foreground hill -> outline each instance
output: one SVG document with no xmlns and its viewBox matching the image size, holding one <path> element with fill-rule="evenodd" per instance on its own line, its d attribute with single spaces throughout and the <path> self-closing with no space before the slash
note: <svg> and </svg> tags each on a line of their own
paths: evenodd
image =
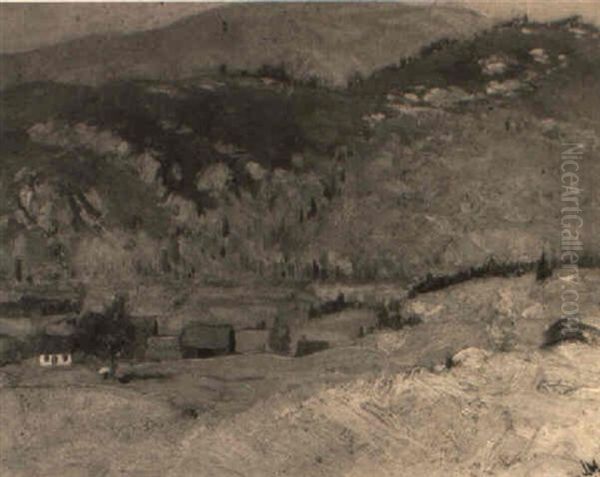
<svg viewBox="0 0 600 477">
<path fill-rule="evenodd" d="M 163 80 L 174 80 L 193 76 L 203 71 L 224 68 L 254 71 L 265 65 L 283 65 L 291 76 L 300 79 L 317 78 L 325 83 L 343 85 L 355 73 L 368 74 L 375 69 L 398 62 L 403 57 L 414 54 L 424 45 L 445 37 L 466 37 L 491 25 L 485 18 L 466 9 L 447 7 L 430 8 L 397 4 L 359 4 L 353 5 L 315 4 L 249 5 L 238 4 L 207 11 L 180 21 L 166 28 L 120 36 L 93 36 L 25 53 L 1 56 L 0 86 L 5 86 L 27 82 L 44 80 L 89 84 L 100 84 L 108 80 L 137 78 Z"/>
<path fill-rule="evenodd" d="M 518 278 L 480 279 L 407 300 L 404 306 L 421 317 L 422 323 L 399 330 L 380 330 L 351 344 L 298 359 L 264 354 L 125 365 L 122 370 L 131 379 L 120 382 L 101 379 L 95 372 L 80 365 L 66 370 L 44 370 L 29 362 L 0 369 L 0 473 L 13 476 L 48 475 L 154 475 L 218 477 L 279 475 L 302 476 L 482 476 L 531 477 L 592 475 L 600 453 L 600 349 L 597 341 L 565 343 L 555 347 L 544 347 L 544 328 L 559 309 L 561 280 L 555 275 L 542 284 L 531 275 Z M 587 324 L 599 326 L 598 271 L 583 270 L 580 305 Z"/>
</svg>

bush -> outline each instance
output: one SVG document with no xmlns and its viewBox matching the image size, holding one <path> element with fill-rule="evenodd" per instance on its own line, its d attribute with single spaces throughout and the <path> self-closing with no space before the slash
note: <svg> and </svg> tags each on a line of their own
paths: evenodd
<svg viewBox="0 0 600 477">
<path fill-rule="evenodd" d="M 306 356 L 312 354 L 325 350 L 329 348 L 329 343 L 325 341 L 315 340 L 308 340 L 304 339 L 299 340 L 297 344 L 296 355 L 294 356 L 299 357 Z"/>
<path fill-rule="evenodd" d="M 117 378 L 120 383 L 125 384 L 138 380 L 164 380 L 169 378 L 170 376 L 166 374 L 157 372 L 144 372 L 130 371 L 119 375 Z"/>
<path fill-rule="evenodd" d="M 382 308 L 378 313 L 378 327 L 395 330 L 400 330 L 407 326 L 410 327 L 415 326 L 422 323 L 422 319 L 417 315 L 411 314 L 407 316 L 403 316 L 400 312 L 391 312 L 386 308 Z"/>
<path fill-rule="evenodd" d="M 600 337 L 600 330 L 590 325 L 585 324 L 578 320 L 573 318 L 561 318 L 554 323 L 546 330 L 544 347 L 548 347 L 557 345 L 563 342 L 570 342 L 574 341 L 586 343 L 589 343 L 591 338 L 596 337 Z"/>
<path fill-rule="evenodd" d="M 110 359 L 112 364 L 118 357 L 132 355 L 135 339 L 135 328 L 126 312 L 126 298 L 122 295 L 116 297 L 111 305 L 102 313 L 87 313 L 80 319 L 76 336 L 77 346 L 83 353 L 94 355 L 102 359 Z"/>
<path fill-rule="evenodd" d="M 497 277 L 518 277 L 539 267 L 539 261 L 535 262 L 498 262 L 491 256 L 483 265 L 462 270 L 450 275 L 443 275 L 435 276 L 430 273 L 428 273 L 425 279 L 419 282 L 412 287 L 409 292 L 409 297 L 413 299 L 417 294 L 430 292 L 438 290 L 476 278 Z"/>
<path fill-rule="evenodd" d="M 546 258 L 545 252 L 544 254 L 543 252 L 537 264 L 536 271 L 536 280 L 540 281 L 544 281 L 552 275 L 552 267 L 550 263 Z"/>
<path fill-rule="evenodd" d="M 264 64 L 260 67 L 257 72 L 257 76 L 264 76 L 278 80 L 284 82 L 289 82 L 291 79 L 290 75 L 287 72 L 284 64 L 274 65 L 276 66 Z"/>
<path fill-rule="evenodd" d="M 423 56 L 428 56 L 436 52 L 440 51 L 453 44 L 457 43 L 457 40 L 452 39 L 444 37 L 425 46 L 420 49 L 420 56 L 425 57 Z"/>
<path fill-rule="evenodd" d="M 345 301 L 344 293 L 340 293 L 335 300 L 326 301 L 320 305 L 314 306 L 316 305 L 311 304 L 309 310 L 309 319 L 318 318 L 323 315 L 337 313 L 344 310 L 351 305 Z"/>
<path fill-rule="evenodd" d="M 590 462 L 582 461 L 580 461 L 580 462 L 583 469 L 583 475 L 585 476 L 589 476 L 600 475 L 600 466 L 596 461 L 595 459 Z"/>
<path fill-rule="evenodd" d="M 0 335 L 0 366 L 7 364 L 17 362 L 21 360 L 22 354 L 20 350 L 20 345 L 19 341 L 12 337 L 8 336 Z"/>
</svg>

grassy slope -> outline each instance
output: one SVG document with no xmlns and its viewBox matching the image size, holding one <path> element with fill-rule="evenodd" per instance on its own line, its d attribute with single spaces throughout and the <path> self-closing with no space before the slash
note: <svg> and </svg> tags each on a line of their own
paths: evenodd
<svg viewBox="0 0 600 477">
<path fill-rule="evenodd" d="M 140 469 L 174 476 L 201 475 L 275 475 L 279 472 L 294 476 L 381 475 L 441 476 L 478 474 L 482 468 L 492 475 L 527 477 L 533 475 L 581 475 L 580 461 L 596 460 L 600 447 L 597 428 L 600 349 L 576 342 L 549 349 L 537 349 L 554 311 L 560 309 L 560 279 L 556 276 L 540 284 L 531 275 L 517 279 L 478 280 L 406 301 L 405 305 L 423 317 L 423 323 L 396 331 L 384 330 L 360 340 L 358 345 L 341 347 L 294 360 L 267 354 L 123 365 L 121 372 L 138 377 L 127 384 L 103 380 L 92 370 L 79 366 L 53 373 L 27 364 L 3 367 L 0 418 L 3 425 L 0 468 L 11 475 L 64 475 L 69 465 L 77 465 L 78 471 L 133 474 Z M 596 292 L 600 278 L 598 271 L 584 271 L 584 286 L 580 288 L 582 310 L 598 325 Z"/>
<path fill-rule="evenodd" d="M 188 258 L 190 263 L 213 270 L 241 268 L 239 260 L 219 260 L 218 255 L 237 253 L 275 262 L 278 252 L 310 269 L 312 260 L 332 274 L 337 265 L 329 262 L 328 251 L 352 261 L 355 278 L 410 278 L 432 272 L 449 273 L 457 267 L 476 266 L 491 256 L 505 260 L 535 260 L 556 234 L 554 219 L 559 206 L 554 190 L 558 179 L 554 159 L 560 156 L 559 140 L 546 137 L 539 120 L 551 116 L 576 129 L 597 127 L 597 109 L 594 105 L 598 66 L 597 40 L 576 38 L 565 25 L 528 25 L 534 33 L 524 35 L 516 23 L 481 34 L 476 40 L 436 45 L 402 67 L 388 67 L 340 92 L 296 83 L 280 70 L 281 80 L 269 85 L 252 76 L 225 74 L 167 83 L 148 81 L 110 83 L 99 88 L 41 83 L 14 88 L 2 93 L 0 109 L 6 168 L 2 179 L 7 182 L 23 164 L 84 190 L 94 186 L 108 202 L 107 226 L 132 233 L 141 216 L 146 234 L 163 239 L 173 221 L 158 204 L 152 186 L 141 183 L 124 160 L 98 156 L 89 151 L 54 150 L 32 144 L 24 133 L 31 125 L 51 119 L 71 125 L 83 122 L 111 132 L 129 143 L 134 155 L 150 149 L 159 153 L 162 177 L 167 188 L 195 204 L 209 222 L 228 217 L 231 236 L 225 241 L 218 237 L 220 226 L 190 227 L 189 246 L 204 259 Z M 489 99 L 415 116 L 394 112 L 386 98 L 389 93 L 402 94 L 416 86 L 439 87 L 458 86 L 471 93 L 480 93 L 489 79 L 482 75 L 477 61 L 492 54 L 508 55 L 517 61 L 499 80 L 530 72 L 540 74 L 531 91 L 513 99 Z M 195 176 L 214 163 L 226 163 L 234 173 L 229 196 L 213 198 L 195 188 Z M 286 170 L 283 185 L 275 186 L 275 174 L 259 187 L 248 175 L 244 165 L 250 160 L 260 163 L 270 175 L 278 168 Z M 549 65 L 535 64 L 528 52 L 542 46 L 552 59 Z M 546 70 L 555 67 L 557 54 L 567 54 L 569 66 L 546 75 Z M 386 119 L 370 127 L 363 117 L 382 112 Z M 332 185 L 332 170 L 343 167 L 345 180 Z M 183 180 L 174 180 L 171 171 L 175 163 L 183 170 Z M 302 154 L 305 163 L 299 169 L 291 163 L 295 154 Z M 233 145 L 242 155 L 225 152 L 219 145 Z M 317 206 L 316 216 L 307 221 L 312 199 Z M 176 94 L 155 94 L 156 87 L 169 88 Z M 516 130 L 506 131 L 507 120 L 518 123 Z M 586 178 L 598 173 L 592 163 Z M 590 202 L 590 223 L 596 203 Z M 310 185 L 313 175 L 317 180 L 316 188 Z M 165 120 L 176 126 L 165 129 Z M 2 190 L 15 196 L 8 186 Z"/>
</svg>

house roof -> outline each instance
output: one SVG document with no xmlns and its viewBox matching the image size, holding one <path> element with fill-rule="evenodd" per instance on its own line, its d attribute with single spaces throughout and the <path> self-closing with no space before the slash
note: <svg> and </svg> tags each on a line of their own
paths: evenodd
<svg viewBox="0 0 600 477">
<path fill-rule="evenodd" d="M 49 354 L 68 353 L 72 352 L 73 348 L 73 339 L 68 336 L 43 335 L 39 343 L 38 350 L 40 354 Z"/>
</svg>

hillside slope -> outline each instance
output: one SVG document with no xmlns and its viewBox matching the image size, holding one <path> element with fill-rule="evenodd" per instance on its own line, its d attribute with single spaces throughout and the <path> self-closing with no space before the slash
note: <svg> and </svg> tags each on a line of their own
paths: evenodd
<svg viewBox="0 0 600 477">
<path fill-rule="evenodd" d="M 585 475 L 581 462 L 591 462 L 598 453 L 598 430 L 594 423 L 599 419 L 597 401 L 598 382 L 593 370 L 597 368 L 598 351 L 578 348 L 575 344 L 552 356 L 513 353 L 488 357 L 478 349 L 466 349 L 461 356 L 467 358 L 464 365 L 442 374 L 418 373 L 407 376 L 364 378 L 345 385 L 327 388 L 307 399 L 292 400 L 287 396 L 268 401 L 210 431 L 204 427 L 192 429 L 180 444 L 180 456 L 168 474 L 172 476 L 194 475 L 194 469 L 201 467 L 203 476 L 265 475 L 358 476 L 470 476 L 491 475 L 516 477 Z M 577 415 L 585 415 L 586 419 L 572 420 Z M 571 372 L 576 361 L 578 373 Z"/>
<path fill-rule="evenodd" d="M 295 359 L 265 354 L 123 365 L 123 372 L 137 378 L 127 382 L 107 381 L 83 366 L 49 372 L 29 362 L 0 369 L 0 471 L 15 476 L 44 475 L 128 475 L 141 471 L 147 475 L 200 476 L 270 475 L 313 476 L 449 476 L 583 477 L 600 455 L 598 340 L 544 347 L 544 329 L 560 307 L 560 278 L 556 276 L 541 284 L 531 275 L 516 279 L 480 279 L 405 301 L 405 306 L 422 317 L 422 324 L 400 330 L 380 330 L 350 345 Z M 587 324 L 600 325 L 598 293 L 599 272 L 582 270 L 581 310 Z"/>
<path fill-rule="evenodd" d="M 383 70 L 343 91 L 296 84 L 276 69 L 257 76 L 220 74 L 176 82 L 118 82 L 98 87 L 37 83 L 9 89 L 1 97 L 3 147 L 2 276 L 14 280 L 14 257 L 22 258 L 22 280 L 82 280 L 86 282 L 134 283 L 142 277 L 162 276 L 183 279 L 254 276 L 273 281 L 328 279 L 391 279 L 406 283 L 433 275 L 450 275 L 489 263 L 506 264 L 507 271 L 531 268 L 543 253 L 553 258 L 559 246 L 561 142 L 577 142 L 586 161 L 580 184 L 586 261 L 595 264 L 598 251 L 594 236 L 599 203 L 591 185 L 598 174 L 598 110 L 596 98 L 599 65 L 598 32 L 573 21 L 549 25 L 513 24 L 493 29 L 473 40 L 437 44 L 413 60 Z"/>
</svg>

